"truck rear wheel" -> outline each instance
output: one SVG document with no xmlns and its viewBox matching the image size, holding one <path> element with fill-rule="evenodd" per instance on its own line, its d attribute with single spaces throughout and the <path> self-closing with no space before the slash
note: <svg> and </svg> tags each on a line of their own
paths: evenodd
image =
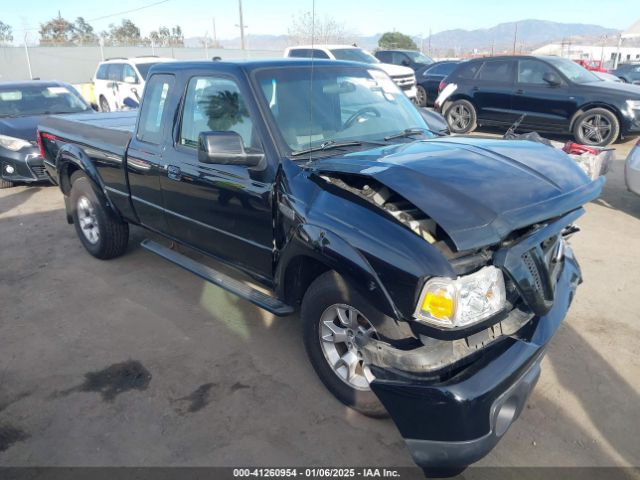
<svg viewBox="0 0 640 480">
<path fill-rule="evenodd" d="M 376 331 L 367 318 L 368 314 L 375 314 L 371 306 L 335 272 L 331 271 L 320 276 L 309 287 L 302 302 L 301 315 L 305 348 L 315 371 L 328 390 L 339 400 L 346 405 L 368 416 L 377 417 L 387 416 L 387 412 L 376 396 L 371 390 L 369 384 L 373 377 L 368 367 L 363 362 L 354 340 L 354 336 L 361 335 L 377 336 Z"/>
<path fill-rule="evenodd" d="M 87 177 L 82 172 L 76 171 L 71 178 L 72 186 L 70 196 L 74 224 L 77 234 L 86 250 L 95 257 L 101 259 L 108 259 L 120 256 L 126 251 L 129 232 L 128 223 L 117 220 L 95 193 Z"/>
</svg>

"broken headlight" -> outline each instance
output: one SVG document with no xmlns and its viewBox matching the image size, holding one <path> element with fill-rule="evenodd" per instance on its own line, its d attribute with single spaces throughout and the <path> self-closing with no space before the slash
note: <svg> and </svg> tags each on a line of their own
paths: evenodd
<svg viewBox="0 0 640 480">
<path fill-rule="evenodd" d="M 414 316 L 417 320 L 435 326 L 449 328 L 464 327 L 481 321 L 501 311 L 505 307 L 506 297 L 504 279 L 501 269 L 491 266 L 487 266 L 471 274 L 458 277 L 456 280 L 440 277 L 433 277 L 424 284 Z"/>
</svg>

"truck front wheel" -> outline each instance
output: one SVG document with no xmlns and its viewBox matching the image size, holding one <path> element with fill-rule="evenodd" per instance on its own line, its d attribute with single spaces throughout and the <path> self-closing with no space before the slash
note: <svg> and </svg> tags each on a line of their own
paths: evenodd
<svg viewBox="0 0 640 480">
<path fill-rule="evenodd" d="M 82 172 L 78 171 L 71 176 L 71 187 L 70 199 L 73 210 L 72 215 L 77 234 L 86 250 L 95 257 L 101 259 L 109 259 L 122 255 L 126 250 L 129 232 L 128 224 L 115 218 L 106 205 L 99 199 L 93 190 L 87 177 Z"/>
<path fill-rule="evenodd" d="M 376 331 L 367 317 L 376 314 L 373 308 L 336 273 L 331 270 L 317 278 L 309 287 L 302 302 L 301 315 L 305 348 L 313 367 L 320 379 L 333 395 L 344 404 L 366 415 L 374 417 L 382 417 L 387 415 L 386 410 L 372 391 L 369 384 L 373 377 L 368 367 L 363 361 L 354 339 L 359 335 L 378 337 Z"/>
</svg>

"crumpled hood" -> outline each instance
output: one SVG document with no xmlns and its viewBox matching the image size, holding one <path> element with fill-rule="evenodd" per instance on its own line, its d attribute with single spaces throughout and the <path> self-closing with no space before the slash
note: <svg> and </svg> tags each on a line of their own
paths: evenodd
<svg viewBox="0 0 640 480">
<path fill-rule="evenodd" d="M 530 141 L 449 137 L 379 148 L 316 161 L 311 168 L 318 172 L 335 172 L 369 176 L 401 195 L 436 221 L 449 235 L 459 250 L 469 250 L 497 243 L 512 231 L 549 219 L 575 209 L 599 196 L 604 182 L 603 177 L 592 182 L 574 161 L 560 150 Z"/>
</svg>

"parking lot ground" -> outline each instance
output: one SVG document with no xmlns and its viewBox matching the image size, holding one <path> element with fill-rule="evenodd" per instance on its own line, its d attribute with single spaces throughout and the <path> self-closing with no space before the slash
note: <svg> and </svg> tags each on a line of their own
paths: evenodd
<svg viewBox="0 0 640 480">
<path fill-rule="evenodd" d="M 412 466 L 412 460 L 392 421 L 368 419 L 344 407 L 323 388 L 306 359 L 298 317 L 275 318 L 138 247 L 146 232 L 134 227 L 127 255 L 111 261 L 98 261 L 84 252 L 72 226 L 66 224 L 61 193 L 55 187 L 35 186 L 0 190 L 0 466 L 204 466 L 237 465 Z M 589 466 L 640 465 L 640 358 L 640 254 L 640 198 L 625 191 L 622 162 L 632 143 L 618 144 L 618 156 L 601 199 L 586 206 L 587 214 L 579 221 L 582 231 L 571 240 L 585 275 L 568 317 L 550 345 L 539 382 L 521 417 L 481 466 Z"/>
</svg>

